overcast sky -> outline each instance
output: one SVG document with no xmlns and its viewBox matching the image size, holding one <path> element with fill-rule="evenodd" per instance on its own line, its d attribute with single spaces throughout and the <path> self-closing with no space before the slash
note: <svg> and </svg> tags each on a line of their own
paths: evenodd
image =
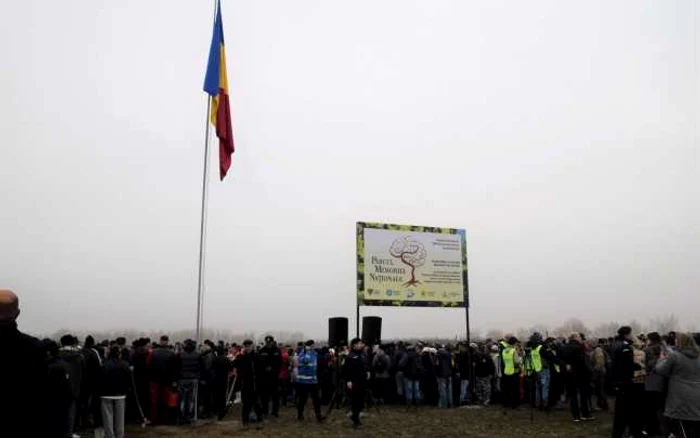
<svg viewBox="0 0 700 438">
<path fill-rule="evenodd" d="M 592 324 L 676 313 L 684 326 L 700 327 L 700 168 L 698 160 L 699 89 L 697 8 L 692 0 L 664 1 L 354 1 L 223 0 L 223 15 L 236 147 L 230 177 L 217 181 L 217 153 L 212 154 L 204 326 L 238 331 L 294 329 L 317 335 L 326 333 L 328 316 L 355 316 L 355 221 L 371 221 L 467 229 L 472 326 L 482 329 L 556 325 L 573 316 Z M 177 329 L 194 327 L 202 166 L 206 98 L 202 86 L 211 36 L 212 2 L 175 0 L 67 1 L 22 0 L 0 5 L 0 286 L 13 288 L 22 298 L 21 328 L 28 331 L 125 328 Z M 463 310 L 362 308 L 362 315 L 384 315 L 385 337 L 405 335 L 452 335 L 464 332 Z"/>
</svg>

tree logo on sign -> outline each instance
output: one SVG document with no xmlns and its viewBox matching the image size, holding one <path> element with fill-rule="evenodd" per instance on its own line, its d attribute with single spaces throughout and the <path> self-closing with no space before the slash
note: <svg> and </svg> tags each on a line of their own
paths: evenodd
<svg viewBox="0 0 700 438">
<path fill-rule="evenodd" d="M 424 265 L 427 254 L 427 252 L 423 244 L 407 236 L 407 237 L 396 239 L 392 244 L 389 251 L 392 256 L 399 259 L 403 263 L 411 268 L 411 279 L 404 284 L 404 286 L 413 286 L 421 283 L 415 277 L 415 272 L 416 268 Z"/>
</svg>

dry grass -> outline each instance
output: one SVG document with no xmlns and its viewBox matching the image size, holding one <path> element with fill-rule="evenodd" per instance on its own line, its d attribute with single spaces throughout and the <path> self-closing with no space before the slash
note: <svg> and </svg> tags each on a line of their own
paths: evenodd
<svg viewBox="0 0 700 438">
<path fill-rule="evenodd" d="M 407 437 L 430 436 L 444 437 L 463 436 L 478 438 L 546 437 L 579 438 L 610 437 L 612 420 L 610 413 L 597 412 L 597 421 L 573 423 L 568 410 L 556 410 L 549 414 L 534 412 L 534 422 L 530 418 L 530 411 L 526 408 L 516 411 L 510 411 L 504 417 L 503 410 L 497 407 L 481 408 L 463 408 L 448 410 L 439 410 L 432 408 L 413 408 L 387 407 L 382 409 L 379 415 L 374 409 L 366 413 L 360 431 L 353 431 L 344 412 L 334 411 L 324 424 L 318 424 L 309 419 L 303 423 L 296 422 L 294 409 L 282 408 L 279 419 L 265 422 L 264 427 L 258 431 L 254 427 L 242 428 L 239 421 L 240 410 L 238 406 L 221 422 L 211 422 L 195 427 L 175 427 L 129 428 L 129 437 L 150 438 L 166 437 L 181 438 L 206 437 L 302 437 L 385 437 L 392 436 Z M 312 412 L 308 408 L 307 417 L 312 419 Z"/>
</svg>

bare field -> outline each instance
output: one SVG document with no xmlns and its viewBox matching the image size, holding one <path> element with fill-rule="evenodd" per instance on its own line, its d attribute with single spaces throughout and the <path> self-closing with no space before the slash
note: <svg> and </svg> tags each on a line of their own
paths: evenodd
<svg viewBox="0 0 700 438">
<path fill-rule="evenodd" d="M 581 438 L 610 437 L 612 427 L 612 417 L 610 413 L 596 412 L 596 421 L 573 423 L 568 409 L 555 410 L 549 414 L 535 411 L 532 422 L 529 408 L 524 408 L 504 414 L 500 407 L 476 408 L 464 408 L 445 410 L 424 407 L 418 408 L 388 407 L 382 408 L 380 413 L 372 409 L 365 414 L 361 429 L 354 432 L 344 412 L 335 410 L 323 425 L 311 420 L 312 412 L 309 405 L 306 412 L 307 420 L 301 424 L 295 420 L 295 411 L 290 408 L 281 408 L 279 419 L 265 422 L 262 429 L 257 429 L 253 426 L 242 428 L 239 419 L 240 407 L 234 408 L 222 422 L 207 422 L 198 426 L 178 427 L 162 426 L 144 429 L 137 427 L 129 428 L 129 437 L 150 438 L 165 437 L 182 438 L 205 437 L 228 437 L 232 436 L 253 437 L 386 437 L 390 436 L 411 437 L 426 436 L 445 437 L 462 436 L 478 438 L 546 437 Z"/>
</svg>

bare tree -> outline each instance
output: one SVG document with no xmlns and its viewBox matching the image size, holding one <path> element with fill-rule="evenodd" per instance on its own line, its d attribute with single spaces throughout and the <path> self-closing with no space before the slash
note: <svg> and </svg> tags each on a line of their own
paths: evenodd
<svg viewBox="0 0 700 438">
<path fill-rule="evenodd" d="M 486 331 L 486 338 L 495 341 L 502 339 L 503 339 L 504 335 L 503 331 L 494 329 L 493 329 Z"/>
<path fill-rule="evenodd" d="M 559 336 L 567 336 L 573 333 L 580 333 L 587 334 L 591 331 L 586 326 L 580 319 L 576 318 L 572 318 L 567 320 L 563 325 L 554 330 L 555 334 Z"/>
<path fill-rule="evenodd" d="M 482 340 L 485 338 L 483 338 L 481 330 L 477 329 L 472 329 L 470 333 L 470 337 L 472 341 L 477 340 Z"/>
<path fill-rule="evenodd" d="M 635 319 L 633 319 L 633 320 L 626 324 L 627 325 L 632 329 L 632 333 L 636 335 L 641 334 L 646 332 L 646 327 L 640 322 Z"/>
<path fill-rule="evenodd" d="M 597 326 L 592 330 L 591 335 L 597 338 L 604 338 L 615 337 L 620 326 L 620 324 L 616 322 L 610 322 L 608 323 L 601 324 Z"/>
<path fill-rule="evenodd" d="M 532 333 L 531 331 L 525 328 L 520 328 L 515 331 L 515 335 L 518 339 L 519 341 L 523 343 L 527 342 L 530 337 Z"/>
<path fill-rule="evenodd" d="M 415 270 L 416 268 L 424 265 L 427 253 L 423 244 L 414 240 L 409 236 L 397 239 L 392 244 L 390 248 L 390 254 L 394 257 L 399 259 L 405 264 L 411 268 L 411 278 L 408 282 L 404 283 L 404 286 L 412 286 L 420 283 L 415 277 Z"/>
<path fill-rule="evenodd" d="M 649 328 L 651 330 L 656 331 L 662 334 L 666 334 L 672 331 L 676 331 L 681 327 L 677 318 L 674 314 L 670 314 L 663 317 L 655 318 L 650 321 Z"/>
</svg>

